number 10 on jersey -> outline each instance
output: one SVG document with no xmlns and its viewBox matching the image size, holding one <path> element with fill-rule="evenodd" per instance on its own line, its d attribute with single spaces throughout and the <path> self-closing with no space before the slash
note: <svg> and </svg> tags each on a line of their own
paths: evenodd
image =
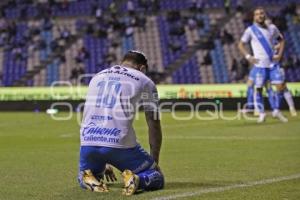
<svg viewBox="0 0 300 200">
<path fill-rule="evenodd" d="M 97 87 L 99 87 L 99 90 L 98 95 L 96 101 L 96 107 L 101 108 L 112 108 L 115 106 L 117 99 L 117 95 L 118 97 L 121 87 L 121 83 L 117 81 L 113 81 L 109 80 L 111 81 L 102 81 L 98 83 Z"/>
</svg>

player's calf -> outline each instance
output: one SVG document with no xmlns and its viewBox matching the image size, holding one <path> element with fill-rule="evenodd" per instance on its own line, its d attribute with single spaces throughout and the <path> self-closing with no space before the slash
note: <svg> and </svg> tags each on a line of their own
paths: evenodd
<svg viewBox="0 0 300 200">
<path fill-rule="evenodd" d="M 264 104 L 262 92 L 263 88 L 261 87 L 257 87 L 256 89 L 255 87 L 254 96 L 254 106 L 255 110 L 259 111 L 259 113 L 263 113 L 265 112 L 264 108 Z"/>
<path fill-rule="evenodd" d="M 294 101 L 291 93 L 287 87 L 285 83 L 284 93 L 283 94 L 286 101 L 289 107 L 289 108 L 291 115 L 295 117 L 296 115 L 297 117 L 297 112 L 295 108 Z"/>
</svg>

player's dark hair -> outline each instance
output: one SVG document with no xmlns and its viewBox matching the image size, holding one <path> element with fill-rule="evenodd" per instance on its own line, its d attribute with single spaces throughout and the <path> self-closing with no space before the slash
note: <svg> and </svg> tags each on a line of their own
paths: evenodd
<svg viewBox="0 0 300 200">
<path fill-rule="evenodd" d="M 260 6 L 258 6 L 254 8 L 253 9 L 251 13 L 251 18 L 254 19 L 255 12 L 258 10 L 263 10 L 265 13 L 266 18 L 268 16 L 267 12 L 264 7 Z"/>
<path fill-rule="evenodd" d="M 252 19 L 254 16 L 255 11 L 259 10 L 263 10 L 266 16 L 268 16 L 268 14 L 264 7 L 260 6 L 255 7 L 252 11 Z"/>
<path fill-rule="evenodd" d="M 143 65 L 147 68 L 145 69 L 148 70 L 148 63 L 147 59 L 143 53 L 136 51 L 128 51 L 124 56 L 122 60 L 122 62 L 127 61 L 129 61 L 136 65 Z"/>
<path fill-rule="evenodd" d="M 258 6 L 254 8 L 252 14 L 253 12 L 253 16 L 254 16 L 255 11 L 259 10 L 263 10 L 265 13 L 266 11 L 262 6 Z"/>
</svg>

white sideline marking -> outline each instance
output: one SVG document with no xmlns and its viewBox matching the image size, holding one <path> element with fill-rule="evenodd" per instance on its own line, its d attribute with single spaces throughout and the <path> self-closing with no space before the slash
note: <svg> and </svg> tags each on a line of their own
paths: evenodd
<svg viewBox="0 0 300 200">
<path fill-rule="evenodd" d="M 230 190 L 240 188 L 244 188 L 256 186 L 260 185 L 264 185 L 286 181 L 290 180 L 299 179 L 300 177 L 300 173 L 299 173 L 297 174 L 296 174 L 288 176 L 278 177 L 267 179 L 260 180 L 258 181 L 254 181 L 242 184 L 235 184 L 221 187 L 217 187 L 213 188 L 202 189 L 192 192 L 188 192 L 180 194 L 175 195 L 165 196 L 154 198 L 151 200 L 168 200 L 182 198 L 188 197 L 199 196 L 203 194 L 212 193 L 216 193 Z"/>
</svg>

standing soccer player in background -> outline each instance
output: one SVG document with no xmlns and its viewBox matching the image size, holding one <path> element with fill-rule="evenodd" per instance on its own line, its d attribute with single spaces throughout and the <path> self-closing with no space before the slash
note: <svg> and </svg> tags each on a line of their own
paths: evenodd
<svg viewBox="0 0 300 200">
<path fill-rule="evenodd" d="M 276 69 L 278 72 L 276 74 L 278 78 L 278 86 L 281 91 L 283 91 L 283 95 L 288 105 L 290 112 L 291 116 L 296 117 L 297 115 L 297 110 L 296 112 L 294 101 L 291 93 L 286 84 L 285 78 L 285 74 L 284 70 L 279 63 L 274 63 L 274 66 L 272 66 L 278 69 Z M 280 45 L 275 45 L 275 47 L 274 48 L 275 52 L 276 50 L 277 52 L 280 47 Z M 276 44 L 277 41 L 275 41 L 275 43 Z"/>
<path fill-rule="evenodd" d="M 121 171 L 124 183 L 123 195 L 132 195 L 138 190 L 153 190 L 162 189 L 164 185 L 164 177 L 158 165 L 161 145 L 162 141 L 162 135 L 159 117 L 158 102 L 158 96 L 155 84 L 144 74 L 148 66 L 146 57 L 143 53 L 136 51 L 129 51 L 124 57 L 121 65 L 117 65 L 102 71 L 95 75 L 90 82 L 84 110 L 80 133 L 81 144 L 80 153 L 80 165 L 78 181 L 81 187 L 87 189 L 98 192 L 106 192 L 109 190 L 103 180 L 104 175 L 112 181 L 117 180 L 110 165 L 112 165 Z M 143 150 L 136 140 L 135 132 L 132 123 L 141 100 L 144 109 L 149 132 L 150 154 Z"/>
<path fill-rule="evenodd" d="M 259 112 L 259 117 L 257 122 L 260 123 L 265 121 L 266 116 L 264 108 L 263 96 L 262 95 L 263 88 L 269 81 L 276 86 L 277 89 L 274 95 L 271 87 L 268 87 L 267 93 L 268 93 L 270 103 L 273 110 L 272 115 L 277 118 L 283 122 L 287 122 L 288 121 L 282 114 L 279 110 L 283 95 L 283 88 L 279 86 L 278 81 L 278 72 L 277 68 L 272 67 L 281 60 L 283 54 L 284 44 L 284 40 L 282 35 L 274 24 L 266 25 L 266 15 L 264 9 L 259 7 L 254 10 L 254 23 L 246 29 L 243 35 L 239 44 L 239 48 L 242 53 L 245 57 L 253 66 L 250 72 L 247 85 L 248 84 L 247 96 L 248 104 L 254 98 L 254 106 Z M 246 49 L 244 44 L 250 42 L 252 50 L 254 55 L 252 56 Z M 278 39 L 278 50 L 275 55 L 274 49 L 273 41 Z"/>
</svg>

